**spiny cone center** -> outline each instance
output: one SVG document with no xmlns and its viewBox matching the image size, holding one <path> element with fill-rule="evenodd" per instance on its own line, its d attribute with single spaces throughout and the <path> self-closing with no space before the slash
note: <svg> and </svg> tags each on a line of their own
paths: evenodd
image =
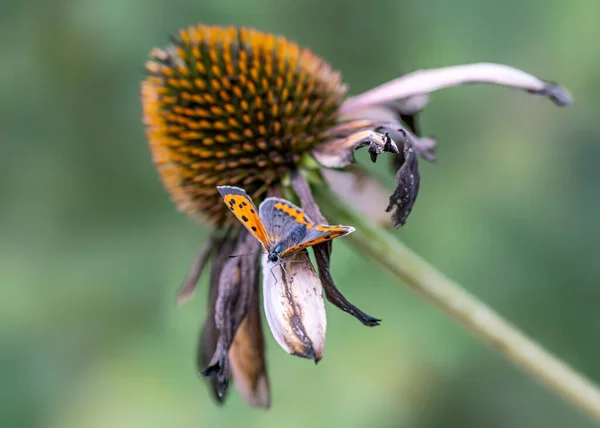
<svg viewBox="0 0 600 428">
<path fill-rule="evenodd" d="M 176 41 L 166 49 L 153 49 L 146 67 L 150 75 L 142 84 L 142 97 L 145 124 L 152 154 L 165 186 L 180 209 L 192 215 L 200 215 L 221 226 L 229 217 L 215 186 L 220 185 L 241 185 L 256 201 L 263 198 L 269 186 L 277 183 L 286 172 L 300 161 L 302 154 L 323 140 L 322 134 L 336 124 L 338 108 L 346 91 L 339 74 L 320 58 L 283 38 L 249 29 L 199 26 L 180 31 Z"/>
</svg>

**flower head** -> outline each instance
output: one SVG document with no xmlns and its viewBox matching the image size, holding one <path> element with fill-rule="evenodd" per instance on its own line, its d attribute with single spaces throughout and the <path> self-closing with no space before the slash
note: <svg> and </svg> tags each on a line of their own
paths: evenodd
<svg viewBox="0 0 600 428">
<path fill-rule="evenodd" d="M 151 76 L 142 84 L 144 111 L 152 153 L 164 183 L 179 208 L 193 215 L 202 214 L 219 227 L 231 220 L 214 185 L 240 185 L 255 199 L 263 199 L 270 187 L 275 185 L 289 171 L 300 164 L 303 155 L 327 138 L 338 119 L 338 112 L 346 91 L 339 74 L 320 58 L 283 38 L 249 29 L 198 26 L 180 31 L 178 39 L 169 48 L 153 50 L 146 67 Z"/>
<path fill-rule="evenodd" d="M 363 200 L 357 207 L 378 222 L 404 226 L 416 200 L 420 183 L 419 158 L 434 162 L 436 141 L 420 135 L 417 115 L 425 106 L 431 92 L 450 86 L 479 82 L 496 83 L 548 97 L 560 106 L 570 103 L 570 95 L 562 88 L 516 69 L 496 64 L 476 64 L 418 71 L 401 77 L 358 96 L 348 98 L 340 74 L 318 56 L 284 38 L 246 28 L 225 28 L 200 25 L 182 30 L 170 46 L 152 49 L 146 68 L 149 75 L 142 84 L 142 100 L 146 130 L 152 156 L 163 183 L 179 209 L 214 226 L 215 231 L 202 248 L 179 293 L 178 302 L 188 301 L 205 266 L 211 262 L 209 310 L 201 337 L 198 358 L 199 370 L 209 377 L 217 401 L 222 401 L 231 378 L 250 405 L 268 407 L 271 403 L 260 320 L 259 289 L 261 270 L 265 313 L 270 329 L 285 352 L 318 361 L 323 355 L 326 324 L 323 294 L 329 301 L 370 327 L 381 322 L 352 305 L 335 286 L 329 269 L 332 241 L 322 242 L 312 246 L 319 274 L 312 266 L 305 248 L 281 264 L 274 267 L 252 230 L 244 228 L 223 202 L 216 186 L 233 186 L 243 189 L 257 204 L 271 196 L 279 197 L 283 194 L 300 202 L 298 211 L 316 225 L 329 225 L 313 199 L 307 176 L 317 176 L 317 183 L 327 183 L 343 197 Z M 365 146 L 373 163 L 381 153 L 389 153 L 396 173 L 396 190 L 388 197 L 376 181 L 355 165 L 354 151 Z M 281 239 L 290 238 L 291 230 L 281 230 Z"/>
</svg>

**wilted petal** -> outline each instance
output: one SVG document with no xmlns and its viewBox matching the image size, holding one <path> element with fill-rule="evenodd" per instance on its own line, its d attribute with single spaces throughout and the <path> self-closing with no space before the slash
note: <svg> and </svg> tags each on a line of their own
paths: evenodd
<svg viewBox="0 0 600 428">
<path fill-rule="evenodd" d="M 324 243 L 313 246 L 313 249 L 317 263 L 322 286 L 328 300 L 338 308 L 354 316 L 365 325 L 370 327 L 379 325 L 380 320 L 365 313 L 348 301 L 336 286 L 330 272 L 330 255 L 332 251 L 333 242 L 329 241 Z M 291 175 L 291 184 L 301 203 L 303 209 L 312 220 L 320 224 L 328 224 L 314 200 L 308 182 L 302 174 L 297 172 Z"/>
<path fill-rule="evenodd" d="M 513 67 L 491 63 L 476 63 L 472 64 L 453 66 L 434 69 L 420 70 L 407 74 L 377 87 L 362 94 L 348 99 L 342 106 L 340 110 L 341 114 L 347 114 L 373 104 L 382 104 L 390 101 L 427 94 L 441 89 L 459 85 L 477 83 L 485 83 L 496 84 L 524 90 L 533 94 L 549 97 L 557 106 L 565 106 L 572 103 L 572 97 L 567 89 L 555 83 L 546 81 Z"/>
<path fill-rule="evenodd" d="M 410 129 L 404 126 L 398 121 L 394 122 L 384 123 L 379 124 L 377 129 L 379 132 L 383 132 L 391 136 L 397 143 L 400 150 L 400 153 L 396 155 L 396 158 L 403 158 L 404 145 L 409 144 L 415 151 L 417 155 L 429 161 L 436 161 L 436 157 L 434 152 L 437 147 L 437 143 L 435 139 L 430 137 L 419 137 Z M 415 115 L 410 117 L 416 119 Z"/>
<path fill-rule="evenodd" d="M 346 201 L 359 212 L 369 219 L 373 223 L 383 227 L 392 226 L 390 216 L 381 208 L 389 204 L 389 191 L 384 187 L 382 183 L 359 168 L 348 167 L 345 171 L 340 171 L 329 169 L 323 169 L 322 173 L 326 181 L 333 191 L 339 195 L 342 200 Z"/>
<path fill-rule="evenodd" d="M 211 237 L 209 239 L 200 249 L 197 256 L 177 294 L 176 302 L 179 306 L 188 301 L 194 296 L 196 287 L 200 277 L 215 247 L 215 238 Z"/>
<path fill-rule="evenodd" d="M 350 117 L 356 118 L 356 122 L 362 120 L 371 125 L 371 128 L 380 133 L 388 133 L 398 146 L 400 151 L 396 158 L 403 159 L 402 149 L 399 144 L 406 138 L 410 139 L 419 156 L 429 161 L 436 161 L 436 157 L 434 151 L 437 145 L 436 140 L 430 137 L 424 137 L 420 136 L 418 120 L 418 113 L 425 105 L 428 99 L 428 96 L 416 96 L 407 99 L 389 102 L 385 104 L 371 105 L 365 106 L 359 110 L 353 111 Z"/>
<path fill-rule="evenodd" d="M 372 161 L 375 162 L 378 155 L 384 152 L 398 153 L 398 148 L 392 139 L 386 134 L 379 133 L 372 130 L 363 130 L 346 137 L 333 140 L 319 144 L 312 152 L 315 159 L 323 166 L 329 168 L 342 168 L 355 162 L 354 151 L 365 146 L 369 146 L 368 150 Z"/>
<path fill-rule="evenodd" d="M 389 199 L 389 204 L 385 211 L 388 212 L 395 210 L 392 215 L 393 226 L 397 228 L 403 226 L 406 222 L 408 216 L 412 210 L 418 194 L 420 182 L 420 174 L 418 166 L 418 156 L 410 141 L 406 141 L 403 149 L 404 159 L 401 166 L 396 175 L 396 189 L 393 194 Z"/>
<path fill-rule="evenodd" d="M 204 376 L 217 376 L 217 393 L 219 397 L 223 396 L 229 384 L 230 368 L 228 353 L 235 334 L 247 312 L 252 298 L 254 282 L 258 274 L 257 263 L 257 256 L 248 256 L 229 258 L 230 255 L 241 254 L 259 254 L 260 243 L 243 228 L 235 241 L 235 245 L 223 245 L 219 250 L 217 266 L 221 268 L 219 273 L 216 300 L 214 304 L 214 314 L 215 326 L 218 332 L 218 338 L 214 353 L 207 365 L 201 373 Z"/>
<path fill-rule="evenodd" d="M 325 344 L 326 322 L 326 316 L 321 283 L 309 258 L 307 252 L 303 251 L 294 255 L 283 265 L 277 265 L 267 259 L 267 255 L 263 255 L 262 260 L 263 294 L 265 311 L 268 324 L 276 340 L 283 349 L 290 354 L 318 361 L 322 358 Z"/>
<path fill-rule="evenodd" d="M 264 350 L 264 341 L 261 322 L 259 304 L 259 283 L 257 275 L 252 300 L 248 312 L 237 331 L 229 352 L 232 377 L 235 385 L 248 404 L 256 407 L 269 408 L 271 403 L 269 382 L 266 369 Z"/>
<path fill-rule="evenodd" d="M 232 250 L 234 241 L 230 240 L 225 240 L 220 242 L 216 243 L 215 248 L 216 256 L 211 271 L 209 296 L 208 301 L 208 312 L 203 326 L 201 332 L 196 361 L 198 371 L 200 372 L 208 366 L 217 349 L 219 334 L 215 320 L 215 307 L 219 291 L 218 287 L 222 269 L 224 263 L 227 259 L 227 251 Z M 213 397 L 217 403 L 222 404 L 225 397 L 224 392 L 219 395 L 219 384 L 217 376 L 209 378 L 211 392 Z"/>
</svg>

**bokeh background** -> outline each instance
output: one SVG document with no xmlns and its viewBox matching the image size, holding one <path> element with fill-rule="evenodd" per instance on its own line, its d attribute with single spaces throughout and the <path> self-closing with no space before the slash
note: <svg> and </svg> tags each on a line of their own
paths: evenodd
<svg viewBox="0 0 600 428">
<path fill-rule="evenodd" d="M 0 10 L 0 426 L 8 428 L 183 427 L 509 427 L 592 427 L 592 423 L 475 339 L 455 323 L 340 241 L 333 261 L 334 277 L 346 296 L 365 311 L 384 319 L 383 326 L 370 330 L 329 304 L 326 355 L 319 365 L 286 355 L 267 333 L 268 361 L 274 406 L 268 411 L 250 409 L 232 388 L 226 407 L 216 407 L 195 371 L 194 358 L 199 329 L 205 314 L 206 277 L 195 300 L 177 310 L 174 295 L 208 231 L 175 211 L 153 168 L 142 127 L 139 87 L 149 49 L 164 45 L 179 28 L 200 22 L 243 25 L 282 34 L 314 50 L 342 71 L 354 94 L 413 69 L 482 61 L 503 62 L 566 85 L 575 95 L 576 105 L 561 110 L 545 99 L 493 86 L 468 86 L 435 93 L 422 118 L 424 131 L 439 138 L 438 165 L 423 163 L 421 193 L 407 226 L 394 233 L 412 248 L 591 379 L 600 382 L 600 167 L 600 57 L 598 53 L 600 1 L 510 0 L 504 2 L 363 0 L 103 0 L 2 0 Z"/>
</svg>

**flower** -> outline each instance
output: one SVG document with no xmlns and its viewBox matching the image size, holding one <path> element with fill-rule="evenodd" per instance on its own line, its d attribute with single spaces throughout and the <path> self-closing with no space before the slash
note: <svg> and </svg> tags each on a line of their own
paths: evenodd
<svg viewBox="0 0 600 428">
<path fill-rule="evenodd" d="M 505 65 L 481 63 L 412 72 L 357 96 L 349 97 L 340 73 L 318 56 L 286 39 L 251 29 L 199 25 L 181 30 L 170 46 L 152 49 L 146 68 L 149 75 L 142 84 L 143 113 L 151 154 L 162 181 L 178 209 L 215 228 L 209 240 L 203 245 L 178 295 L 179 304 L 191 298 L 204 267 L 211 261 L 209 310 L 201 336 L 198 357 L 199 370 L 211 379 L 212 390 L 217 401 L 222 402 L 231 379 L 251 406 L 269 407 L 271 400 L 264 356 L 264 340 L 260 322 L 259 283 L 261 264 L 265 312 L 273 335 L 286 352 L 318 361 L 323 355 L 326 321 L 322 293 L 332 303 L 370 327 L 381 322 L 352 305 L 336 287 L 329 270 L 331 242 L 313 246 L 318 275 L 304 252 L 294 256 L 304 263 L 288 263 L 288 277 L 268 273 L 268 261 L 262 256 L 260 243 L 232 216 L 220 196 L 216 186 L 241 186 L 257 203 L 269 196 L 283 196 L 298 200 L 307 217 L 318 224 L 328 224 L 312 197 L 310 181 L 328 184 L 344 198 L 364 201 L 356 206 L 379 223 L 400 227 L 405 224 L 417 198 L 420 180 L 419 159 L 435 161 L 436 140 L 421 135 L 417 116 L 427 103 L 430 93 L 443 88 L 469 83 L 495 83 L 548 97 L 559 106 L 572 102 L 564 88 Z M 365 146 L 373 162 L 384 152 L 389 153 L 396 172 L 396 190 L 388 198 L 377 181 L 355 165 L 354 151 Z"/>
</svg>

